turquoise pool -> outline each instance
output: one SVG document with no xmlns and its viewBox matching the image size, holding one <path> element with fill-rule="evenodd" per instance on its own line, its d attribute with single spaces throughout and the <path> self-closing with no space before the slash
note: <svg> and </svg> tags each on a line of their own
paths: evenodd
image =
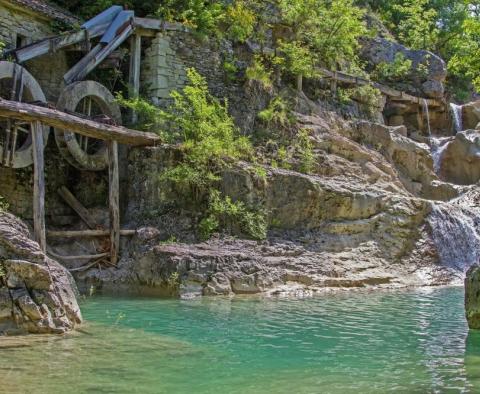
<svg viewBox="0 0 480 394">
<path fill-rule="evenodd" d="M 443 288 L 431 290 L 380 292 L 352 292 L 301 299 L 283 298 L 207 298 L 191 300 L 97 297 L 83 301 L 82 308 L 86 323 L 80 332 L 62 337 L 18 339 L 0 339 L 0 392 L 11 393 L 348 393 L 377 393 L 392 392 L 407 393 L 480 392 L 480 333 L 468 333 L 463 313 L 463 288 Z"/>
</svg>

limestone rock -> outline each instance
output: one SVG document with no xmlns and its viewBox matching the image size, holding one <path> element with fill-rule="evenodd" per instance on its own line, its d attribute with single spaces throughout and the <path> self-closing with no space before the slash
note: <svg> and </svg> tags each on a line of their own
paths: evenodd
<svg viewBox="0 0 480 394">
<path fill-rule="evenodd" d="M 361 59 L 366 61 L 370 68 L 372 70 L 381 63 L 392 63 L 395 59 L 397 53 L 403 54 L 404 58 L 412 61 L 411 69 L 408 75 L 402 79 L 402 83 L 397 83 L 399 89 L 415 95 L 433 98 L 438 98 L 443 97 L 444 90 L 443 83 L 446 79 L 447 73 L 445 62 L 439 57 L 429 51 L 421 50 L 411 50 L 396 42 L 385 38 L 377 37 L 375 38 L 366 38 L 362 39 Z"/>
<path fill-rule="evenodd" d="M 480 329 L 480 265 L 473 265 L 468 271 L 466 275 L 465 282 L 465 304 L 466 316 L 468 324 L 471 329 Z"/>
<path fill-rule="evenodd" d="M 68 331 L 81 322 L 81 314 L 76 299 L 76 286 L 69 272 L 63 267 L 43 254 L 37 243 L 29 238 L 28 228 L 20 220 L 9 214 L 0 212 L 0 333 L 62 333 Z"/>
<path fill-rule="evenodd" d="M 478 101 L 471 102 L 462 106 L 462 125 L 464 130 L 471 129 L 476 129 L 480 121 L 480 100 Z"/>
<path fill-rule="evenodd" d="M 480 132 L 475 130 L 469 130 L 458 132 L 453 140 L 446 145 L 441 153 L 439 170 L 440 176 L 445 181 L 460 185 L 471 185 L 477 183 L 480 179 Z"/>
</svg>

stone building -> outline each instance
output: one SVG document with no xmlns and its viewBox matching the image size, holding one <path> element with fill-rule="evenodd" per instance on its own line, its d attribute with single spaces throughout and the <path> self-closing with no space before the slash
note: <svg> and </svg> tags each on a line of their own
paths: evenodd
<svg viewBox="0 0 480 394">
<path fill-rule="evenodd" d="M 5 50 L 23 46 L 32 42 L 58 33 L 58 27 L 64 27 L 71 28 L 78 23 L 78 19 L 60 8 L 40 0 L 0 0 L 0 39 L 5 46 Z M 68 70 L 65 52 L 60 51 L 55 54 L 44 56 L 28 62 L 25 66 L 40 84 L 48 100 L 54 102 L 63 88 L 63 74 Z"/>
</svg>

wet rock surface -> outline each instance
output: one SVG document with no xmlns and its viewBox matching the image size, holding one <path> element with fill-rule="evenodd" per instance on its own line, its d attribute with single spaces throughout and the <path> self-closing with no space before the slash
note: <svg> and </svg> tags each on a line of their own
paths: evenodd
<svg viewBox="0 0 480 394">
<path fill-rule="evenodd" d="M 80 310 L 76 300 L 76 286 L 72 277 L 68 271 L 55 261 L 47 257 L 40 249 L 37 243 L 31 240 L 27 226 L 17 218 L 10 214 L 0 212 L 0 334 L 51 333 L 63 333 L 74 328 L 82 320 Z"/>
<path fill-rule="evenodd" d="M 480 329 L 480 265 L 473 265 L 468 271 L 465 280 L 465 306 L 466 316 L 469 328 L 474 329 Z"/>
</svg>

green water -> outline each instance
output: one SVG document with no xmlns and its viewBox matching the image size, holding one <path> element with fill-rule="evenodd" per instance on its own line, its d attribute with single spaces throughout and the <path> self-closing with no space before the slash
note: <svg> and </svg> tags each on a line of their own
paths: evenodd
<svg viewBox="0 0 480 394">
<path fill-rule="evenodd" d="M 80 333 L 61 337 L 22 339 L 0 339 L 0 392 L 11 393 L 319 393 L 375 393 L 394 392 L 409 393 L 480 392 L 480 334 L 468 333 L 463 313 L 463 290 L 458 287 L 424 291 L 372 293 L 364 292 L 320 296 L 306 299 L 219 298 L 183 300 L 96 297 L 83 303 L 83 314 L 88 322 Z"/>
</svg>

